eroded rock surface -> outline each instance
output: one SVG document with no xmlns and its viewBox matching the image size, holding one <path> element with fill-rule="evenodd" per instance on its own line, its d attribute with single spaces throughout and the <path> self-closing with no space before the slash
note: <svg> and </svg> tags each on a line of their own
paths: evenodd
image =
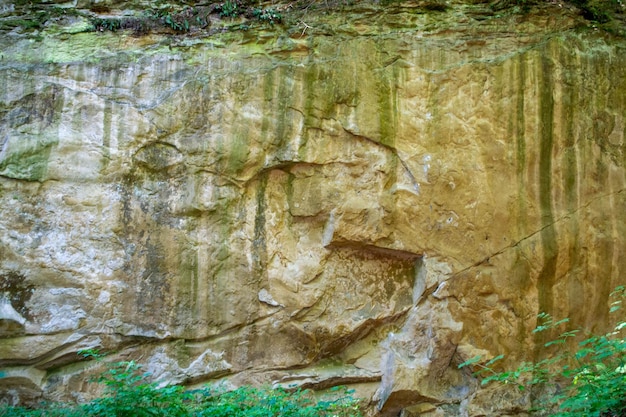
<svg viewBox="0 0 626 417">
<path fill-rule="evenodd" d="M 318 22 L 308 21 L 309 31 L 241 33 L 223 45 L 218 38 L 192 39 L 100 33 L 60 34 L 36 41 L 18 33 L 4 39 L 0 76 L 0 393 L 11 402 L 90 397 L 94 388 L 86 381 L 101 367 L 76 355 L 82 348 L 114 352 L 112 360 L 135 358 L 163 383 L 197 384 L 207 382 L 292 384 L 321 389 L 336 385 L 352 385 L 383 414 L 450 416 L 516 413 L 528 406 L 525 398 L 511 398 L 480 388 L 470 373 L 455 366 L 473 355 L 506 353 L 512 360 L 529 359 L 533 351 L 532 331 L 538 311 L 547 311 L 594 330 L 607 323 L 609 291 L 624 280 L 626 211 L 624 137 L 626 130 L 626 57 L 623 43 L 594 33 L 574 31 L 575 19 L 566 13 L 549 19 L 535 17 L 485 20 L 469 15 L 454 29 L 427 26 L 429 16 L 391 7 L 381 23 L 368 14 L 348 28 L 330 20 L 331 34 Z"/>
</svg>

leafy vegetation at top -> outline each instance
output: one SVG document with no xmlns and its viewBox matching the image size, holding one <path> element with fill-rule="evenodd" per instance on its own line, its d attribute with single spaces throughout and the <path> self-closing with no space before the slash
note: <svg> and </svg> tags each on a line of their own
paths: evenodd
<svg viewBox="0 0 626 417">
<path fill-rule="evenodd" d="M 595 21 L 601 23 L 606 23 L 615 17 L 626 12 L 626 6 L 623 0 L 571 0 L 571 4 L 575 5 L 580 9 L 582 16 L 588 20 Z M 526 7 L 538 4 L 540 0 L 512 0 L 518 5 Z"/>
<path fill-rule="evenodd" d="M 19 27 L 29 29 L 42 29 L 48 21 L 52 20 L 81 15 L 81 12 L 72 8 L 63 8 L 56 6 L 50 6 L 43 8 L 37 8 L 34 10 L 29 10 L 25 13 L 7 17 L 0 21 L 0 29 L 13 29 Z M 30 4 L 26 6 L 30 8 Z"/>
<path fill-rule="evenodd" d="M 611 332 L 601 335 L 592 335 L 576 343 L 581 330 L 568 330 L 561 333 L 559 337 L 544 344 L 544 348 L 558 347 L 559 353 L 537 362 L 522 363 L 517 369 L 510 371 L 495 371 L 495 363 L 505 357 L 501 355 L 483 363 L 479 355 L 459 365 L 459 368 L 469 366 L 476 368 L 475 376 L 483 376 L 482 384 L 493 382 L 511 384 L 521 391 L 530 390 L 541 394 L 535 411 L 543 415 L 567 417 L 613 417 L 626 416 L 626 341 L 624 333 L 626 321 L 620 320 Z M 534 333 L 548 332 L 568 323 L 568 319 L 555 321 L 550 315 L 543 313 L 539 315 L 540 324 L 535 328 Z M 621 310 L 623 301 L 626 297 L 626 288 L 619 286 L 612 294 L 611 314 Z"/>
<path fill-rule="evenodd" d="M 118 16 L 105 5 L 98 3 L 92 4 L 89 9 L 63 8 L 44 3 L 21 0 L 15 2 L 16 11 L 0 18 L 0 30 L 12 30 L 17 27 L 26 30 L 38 30 L 47 27 L 49 23 L 71 16 L 79 16 L 92 22 L 92 31 L 108 31 L 131 30 L 136 36 L 153 32 L 194 33 L 212 34 L 228 30 L 239 30 L 257 24 L 276 24 L 297 25 L 302 15 L 315 10 L 325 12 L 338 12 L 347 7 L 361 3 L 354 0 L 301 0 L 273 3 L 271 7 L 265 7 L 257 0 L 228 0 L 201 2 L 196 1 L 184 2 L 162 2 L 158 0 L 152 3 L 152 8 L 145 10 L 137 10 L 131 15 Z M 549 5 L 556 11 L 559 5 L 576 7 L 584 18 L 590 21 L 593 25 L 614 33 L 626 35 L 626 0 L 460 0 L 471 4 L 489 8 L 497 16 L 504 10 L 516 13 L 524 13 L 536 6 Z M 424 0 L 412 4 L 425 13 L 444 12 L 452 7 L 445 0 Z M 405 0 L 370 0 L 380 5 L 382 9 L 403 4 Z M 551 13 L 550 9 L 546 8 L 544 13 Z M 18 14 L 18 8 L 24 9 Z M 299 13 L 299 17 L 293 17 Z M 224 23 L 220 24 L 220 18 Z"/>
<path fill-rule="evenodd" d="M 351 397 L 351 391 L 340 386 L 318 399 L 312 392 L 299 390 L 291 392 L 281 388 L 276 389 L 245 387 L 230 391 L 212 387 L 189 391 L 178 385 L 159 388 L 155 382 L 148 382 L 149 375 L 141 372 L 141 366 L 131 361 L 117 363 L 99 378 L 98 382 L 105 386 L 104 396 L 85 404 L 42 404 L 41 408 L 33 409 L 18 407 L 10 407 L 0 408 L 0 416 L 11 417 L 178 417 L 322 417 L 361 417 L 360 401 Z"/>
<path fill-rule="evenodd" d="M 137 34 L 142 34 L 167 29 L 177 32 L 188 32 L 192 29 L 197 30 L 207 29 L 211 32 L 210 24 L 212 15 L 218 16 L 222 19 L 233 19 L 242 15 L 248 20 L 252 19 L 261 22 L 266 22 L 272 24 L 281 22 L 282 14 L 274 8 L 265 8 L 253 7 L 237 0 L 226 0 L 226 1 L 208 6 L 198 6 L 194 7 L 186 6 L 181 10 L 176 10 L 171 7 L 160 9 L 152 9 L 144 12 L 138 17 L 131 17 L 91 18 L 94 28 L 98 31 L 115 31 L 125 29 L 133 30 Z"/>
</svg>

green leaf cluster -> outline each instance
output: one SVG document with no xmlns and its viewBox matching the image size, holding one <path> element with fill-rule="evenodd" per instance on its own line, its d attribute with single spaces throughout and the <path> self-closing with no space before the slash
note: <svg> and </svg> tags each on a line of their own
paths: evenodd
<svg viewBox="0 0 626 417">
<path fill-rule="evenodd" d="M 282 17 L 281 13 L 276 10 L 272 8 L 261 9 L 256 7 L 253 11 L 253 16 L 259 20 L 273 24 L 281 21 Z"/>
<path fill-rule="evenodd" d="M 149 382 L 149 374 L 142 372 L 139 364 L 132 361 L 115 363 L 96 381 L 104 385 L 104 396 L 85 404 L 64 404 L 56 403 L 42 404 L 38 409 L 30 409 L 22 407 L 8 407 L 0 408 L 0 416 L 7 417 L 183 417 L 320 417 L 361 417 L 361 401 L 352 397 L 352 392 L 344 387 L 335 387 L 319 398 L 309 390 L 289 390 L 282 388 L 257 388 L 245 386 L 235 390 L 227 390 L 221 387 L 208 386 L 197 390 L 188 390 L 178 385 L 160 387 L 154 382 Z M 89 351 L 85 356 L 92 356 Z"/>
<path fill-rule="evenodd" d="M 226 0 L 221 6 L 220 16 L 223 17 L 235 17 L 241 14 L 243 12 L 242 11 L 237 2 L 237 1 L 230 0 Z"/>
<path fill-rule="evenodd" d="M 580 334 L 580 330 L 568 330 L 561 333 L 559 337 L 544 344 L 544 347 L 559 346 L 560 353 L 537 362 L 523 362 L 516 370 L 496 371 L 493 364 L 505 357 L 501 354 L 485 363 L 479 355 L 462 363 L 457 367 L 474 367 L 476 376 L 481 376 L 483 385 L 492 382 L 515 385 L 519 390 L 526 390 L 534 387 L 551 389 L 542 392 L 553 392 L 550 398 L 539 398 L 540 406 L 534 410 L 544 415 L 567 417 L 593 417 L 626 416 L 626 339 L 623 331 L 626 326 L 626 321 L 619 321 L 612 331 L 602 335 L 590 335 L 570 348 L 572 340 Z M 568 322 L 568 318 L 556 321 L 548 314 L 542 312 L 538 317 L 540 323 L 533 332 L 537 333 L 555 329 Z M 620 311 L 626 294 L 625 287 L 619 286 L 611 294 L 613 301 L 610 308 L 611 314 Z"/>
</svg>

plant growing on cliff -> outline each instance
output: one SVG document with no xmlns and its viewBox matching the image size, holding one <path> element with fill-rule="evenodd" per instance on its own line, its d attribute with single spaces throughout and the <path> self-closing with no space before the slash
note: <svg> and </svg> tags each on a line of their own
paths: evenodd
<svg viewBox="0 0 626 417">
<path fill-rule="evenodd" d="M 239 7 L 237 2 L 233 0 L 227 0 L 221 5 L 220 16 L 223 17 L 235 17 L 242 13 Z"/>
<path fill-rule="evenodd" d="M 351 392 L 342 387 L 335 387 L 330 394 L 321 399 L 316 399 L 310 391 L 304 390 L 288 391 L 282 388 L 273 389 L 245 387 L 237 390 L 216 395 L 201 393 L 207 399 L 197 416 L 208 417 L 245 417 L 249 416 L 268 417 L 316 417 L 320 416 L 347 417 L 360 417 L 360 403 L 351 396 Z"/>
<path fill-rule="evenodd" d="M 626 415 L 626 341 L 624 333 L 626 321 L 619 321 L 612 331 L 602 335 L 592 335 L 576 344 L 574 349 L 567 349 L 571 342 L 581 331 L 571 330 L 563 332 L 555 340 L 545 343 L 544 347 L 558 346 L 563 349 L 558 355 L 533 363 L 522 363 L 516 370 L 500 372 L 494 370 L 493 364 L 503 358 L 502 354 L 485 363 L 481 363 L 481 357 L 477 356 L 460 364 L 459 368 L 470 366 L 478 368 L 474 375 L 484 376 L 482 384 L 493 382 L 516 385 L 519 390 L 525 390 L 534 386 L 539 386 L 553 393 L 545 406 L 539 407 L 538 411 L 547 412 L 552 416 L 573 417 L 614 417 Z M 567 318 L 556 322 L 549 314 L 541 313 L 539 317 L 540 323 L 533 332 L 537 333 L 552 330 L 568 322 Z M 610 308 L 611 313 L 619 312 L 626 295 L 626 287 L 619 287 L 611 294 L 614 299 Z"/>
<path fill-rule="evenodd" d="M 132 361 L 118 363 L 109 369 L 97 380 L 105 386 L 105 395 L 83 406 L 86 415 L 102 417 L 161 416 L 186 416 L 189 396 L 183 387 L 174 385 L 158 389 L 156 382 L 148 382 L 147 378 L 149 374 L 141 372 L 141 366 Z"/>
<path fill-rule="evenodd" d="M 13 417 L 136 417 L 160 416 L 165 417 L 311 417 L 360 417 L 360 401 L 352 397 L 352 392 L 342 387 L 334 388 L 318 399 L 311 391 L 245 387 L 229 391 L 220 388 L 208 387 L 197 390 L 185 390 L 182 386 L 176 385 L 160 387 L 154 382 L 149 381 L 149 374 L 141 371 L 141 366 L 133 361 L 115 363 L 96 380 L 105 386 L 104 396 L 82 405 L 52 404 L 44 404 L 38 409 L 31 409 L 20 407 L 0 407 L 0 416 Z M 83 356 L 101 358 L 97 352 L 85 352 Z"/>
<path fill-rule="evenodd" d="M 279 12 L 274 9 L 270 8 L 265 9 L 255 8 L 253 11 L 253 16 L 259 20 L 273 24 L 282 21 L 282 16 Z"/>
</svg>

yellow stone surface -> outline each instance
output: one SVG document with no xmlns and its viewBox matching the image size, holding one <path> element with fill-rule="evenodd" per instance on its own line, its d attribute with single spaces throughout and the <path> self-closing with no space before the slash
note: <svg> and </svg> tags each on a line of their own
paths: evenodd
<svg viewBox="0 0 626 417">
<path fill-rule="evenodd" d="M 104 33 L 51 34 L 43 40 L 4 34 L 0 75 L 0 296 L 25 322 L 18 329 L 0 325 L 0 375 L 13 375 L 9 389 L 0 382 L 0 396 L 23 402 L 38 396 L 56 399 L 94 393 L 84 381 L 96 370 L 74 354 L 84 348 L 113 351 L 112 359 L 136 358 L 162 383 L 294 383 L 316 388 L 352 384 L 384 415 L 482 415 L 529 406 L 524 398 L 493 395 L 457 364 L 473 356 L 507 354 L 511 361 L 533 359 L 536 315 L 543 310 L 595 331 L 608 327 L 608 294 L 624 281 L 626 212 L 624 136 L 626 132 L 626 58 L 623 42 L 592 31 L 574 30 L 577 18 L 567 13 L 481 19 L 462 9 L 429 16 L 409 7 L 355 10 L 342 27 L 341 16 L 311 17 L 308 30 L 241 33 L 197 40 Z"/>
</svg>

